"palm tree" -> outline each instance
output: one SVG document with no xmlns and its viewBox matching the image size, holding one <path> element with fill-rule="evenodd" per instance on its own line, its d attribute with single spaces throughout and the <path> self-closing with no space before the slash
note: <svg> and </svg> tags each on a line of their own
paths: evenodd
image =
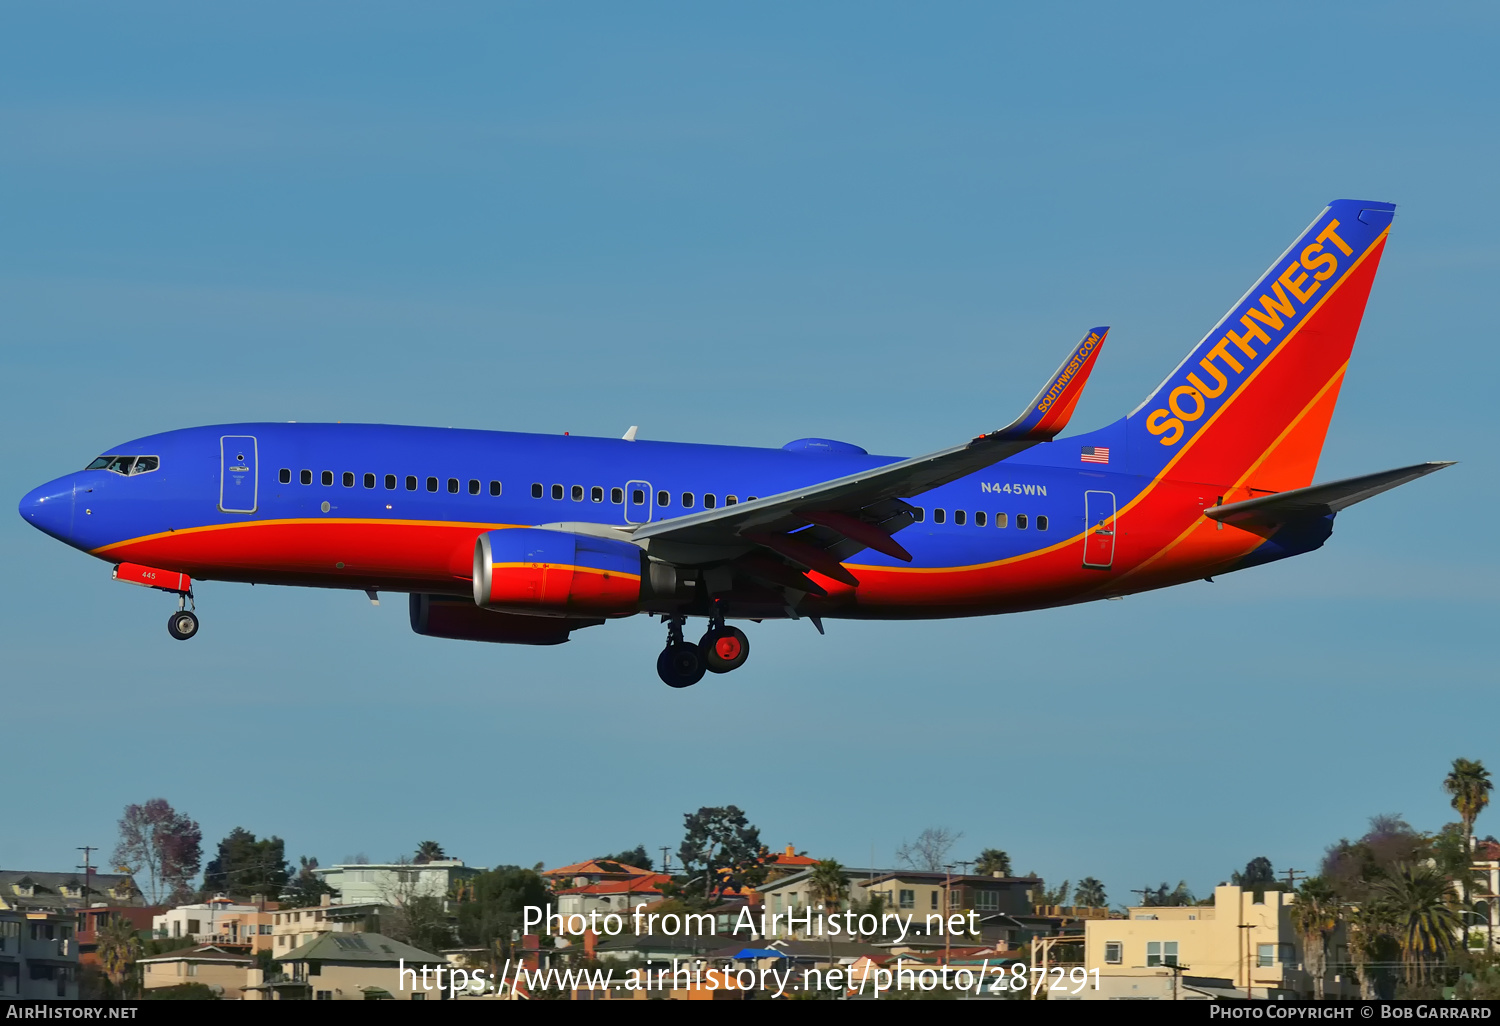
<svg viewBox="0 0 1500 1026">
<path fill-rule="evenodd" d="M 1385 941 L 1394 931 L 1394 919 L 1389 907 L 1378 898 L 1363 903 L 1345 915 L 1348 928 L 1347 938 L 1349 954 L 1359 980 L 1361 1000 L 1377 999 L 1374 977 L 1368 965 L 1380 960 L 1380 949 Z"/>
<path fill-rule="evenodd" d="M 1479 813 L 1487 806 L 1492 785 L 1489 772 L 1479 760 L 1457 758 L 1443 785 L 1445 792 L 1451 796 L 1451 805 L 1460 815 L 1464 832 L 1464 855 L 1466 862 L 1472 857 L 1473 843 L 1473 824 Z M 1462 895 L 1465 906 L 1469 904 L 1469 870 L 1466 864 L 1461 876 Z"/>
<path fill-rule="evenodd" d="M 1081 879 L 1075 890 L 1074 897 L 1075 904 L 1082 906 L 1094 908 L 1107 908 L 1107 897 L 1103 883 L 1092 876 Z"/>
<path fill-rule="evenodd" d="M 96 953 L 101 967 L 118 992 L 122 994 L 125 981 L 132 976 L 135 963 L 141 956 L 143 948 L 139 935 L 133 923 L 122 915 L 112 915 L 99 935 Z"/>
<path fill-rule="evenodd" d="M 842 902 L 848 899 L 849 891 L 849 878 L 842 865 L 835 859 L 825 859 L 815 863 L 812 872 L 809 883 L 811 890 L 825 910 L 836 911 Z"/>
<path fill-rule="evenodd" d="M 439 843 L 429 840 L 419 842 L 413 862 L 418 865 L 446 859 L 447 857 Z"/>
<path fill-rule="evenodd" d="M 1458 911 L 1450 904 L 1451 896 L 1448 882 L 1441 874 L 1425 865 L 1402 863 L 1393 867 L 1378 887 L 1379 896 L 1388 907 L 1393 921 L 1395 938 L 1401 947 L 1406 984 L 1411 985 L 1426 980 L 1429 962 L 1450 952 L 1456 945 L 1456 938 L 1462 924 Z"/>
<path fill-rule="evenodd" d="M 984 848 L 975 861 L 975 873 L 979 875 L 1008 877 L 1012 875 L 1012 867 L 1010 858 L 1005 851 L 993 848 Z"/>
<path fill-rule="evenodd" d="M 1315 1000 L 1324 1000 L 1325 994 L 1328 938 L 1339 922 L 1339 902 L 1331 886 L 1319 876 L 1305 881 L 1293 900 L 1290 910 L 1291 923 L 1302 939 L 1306 969 L 1312 979 Z"/>
</svg>

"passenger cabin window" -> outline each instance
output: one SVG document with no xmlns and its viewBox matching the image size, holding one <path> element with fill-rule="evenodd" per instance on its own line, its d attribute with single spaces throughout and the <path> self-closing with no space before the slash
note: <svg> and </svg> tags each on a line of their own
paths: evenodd
<svg viewBox="0 0 1500 1026">
<path fill-rule="evenodd" d="M 384 488 L 387 490 L 395 490 L 397 487 L 397 477 L 393 474 L 388 474 L 384 476 Z"/>
<path fill-rule="evenodd" d="M 418 480 L 416 476 L 412 475 L 408 475 L 405 479 L 405 486 L 407 491 L 416 491 L 418 487 Z"/>
<path fill-rule="evenodd" d="M 282 468 L 279 472 L 278 479 L 280 484 L 289 484 L 291 480 L 291 471 L 287 468 Z"/>
<path fill-rule="evenodd" d="M 616 487 L 611 489 L 611 502 L 614 504 L 623 504 L 624 498 L 623 488 Z"/>
<path fill-rule="evenodd" d="M 447 491 L 451 494 L 458 494 L 460 491 L 460 480 L 455 478 L 450 478 L 447 482 Z"/>
<path fill-rule="evenodd" d="M 325 470 L 321 472 L 320 479 L 323 486 L 333 486 L 333 471 Z"/>
<path fill-rule="evenodd" d="M 681 495 L 681 504 L 684 509 L 691 509 L 694 504 L 694 494 L 690 492 L 683 492 Z"/>
<path fill-rule="evenodd" d="M 502 492 L 501 482 L 497 480 L 492 480 L 489 484 L 489 494 L 492 496 L 500 496 Z"/>
<path fill-rule="evenodd" d="M 975 526 L 983 527 L 987 525 L 987 515 L 985 511 L 975 511 Z"/>
<path fill-rule="evenodd" d="M 669 492 L 663 490 L 657 492 L 657 503 L 658 507 L 667 507 L 670 503 L 670 497 Z"/>
<path fill-rule="evenodd" d="M 1003 512 L 995 514 L 995 526 L 1002 529 L 1008 527 L 1008 514 Z"/>
<path fill-rule="evenodd" d="M 572 501 L 583 501 L 585 494 L 584 487 L 580 485 L 573 485 L 570 492 Z"/>
<path fill-rule="evenodd" d="M 311 485 L 312 481 L 312 471 L 305 469 L 300 472 L 299 479 L 301 484 L 306 485 Z"/>
<path fill-rule="evenodd" d="M 540 483 L 533 483 L 531 490 L 531 494 L 533 498 L 539 499 L 543 497 L 543 485 Z"/>
<path fill-rule="evenodd" d="M 1045 515 L 1038 515 L 1036 519 L 1036 529 L 1040 531 L 1046 531 L 1048 528 L 1048 517 Z"/>
<path fill-rule="evenodd" d="M 738 497 L 733 494 L 726 496 L 725 502 L 726 506 L 730 506 L 738 504 Z"/>
<path fill-rule="evenodd" d="M 551 486 L 551 498 L 554 500 L 562 500 L 564 496 L 564 486 L 560 484 L 555 484 Z"/>
<path fill-rule="evenodd" d="M 471 495 L 479 495 L 481 491 L 481 484 L 479 480 L 475 479 L 470 479 L 468 483 L 468 493 Z"/>
<path fill-rule="evenodd" d="M 640 489 L 632 489 L 632 493 L 631 500 L 634 505 L 643 505 L 646 501 L 646 495 L 644 490 Z"/>
<path fill-rule="evenodd" d="M 376 486 L 376 475 L 372 473 L 367 473 L 363 475 L 363 487 L 367 489 L 374 489 Z"/>
<path fill-rule="evenodd" d="M 592 486 L 590 494 L 590 498 L 592 502 L 599 503 L 603 502 L 604 498 L 604 489 L 600 486 Z"/>
<path fill-rule="evenodd" d="M 946 520 L 946 511 L 942 508 L 935 508 L 933 512 L 933 522 L 936 524 L 943 524 Z"/>
<path fill-rule="evenodd" d="M 345 488 L 352 488 L 355 484 L 355 476 L 353 472 L 344 472 L 342 476 L 342 483 Z"/>
<path fill-rule="evenodd" d="M 429 476 L 426 480 L 426 490 L 429 492 L 434 493 L 438 491 L 439 485 L 439 481 L 437 477 L 433 476 Z"/>
<path fill-rule="evenodd" d="M 706 509 L 712 509 L 716 507 L 717 503 L 716 497 L 710 493 L 705 493 L 703 496 L 703 504 Z"/>
<path fill-rule="evenodd" d="M 913 523 L 922 523 L 925 519 L 925 509 L 921 507 L 913 507 Z"/>
<path fill-rule="evenodd" d="M 961 526 L 966 524 L 966 511 L 962 510 L 956 510 L 954 513 L 954 523 Z"/>
<path fill-rule="evenodd" d="M 1019 530 L 1026 530 L 1028 525 L 1028 518 L 1026 514 L 1018 514 L 1016 518 L 1016 525 Z"/>
</svg>

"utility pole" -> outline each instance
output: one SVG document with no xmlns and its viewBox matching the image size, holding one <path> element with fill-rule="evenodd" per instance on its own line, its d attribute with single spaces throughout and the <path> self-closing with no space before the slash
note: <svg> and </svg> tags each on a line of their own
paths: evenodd
<svg viewBox="0 0 1500 1026">
<path fill-rule="evenodd" d="M 94 846 L 80 846 L 76 849 L 83 852 L 85 861 L 83 865 L 76 867 L 84 870 L 83 901 L 83 907 L 86 911 L 90 906 L 89 898 L 90 886 L 90 875 L 92 871 L 90 856 L 93 850 L 100 850 Z"/>
<path fill-rule="evenodd" d="M 1287 883 L 1289 890 L 1295 891 L 1298 877 L 1306 878 L 1307 874 L 1303 871 L 1289 868 L 1286 872 L 1287 878 Z"/>
<path fill-rule="evenodd" d="M 660 849 L 662 853 L 662 873 L 670 875 L 669 872 L 669 855 L 668 857 L 669 846 L 661 846 Z"/>
</svg>

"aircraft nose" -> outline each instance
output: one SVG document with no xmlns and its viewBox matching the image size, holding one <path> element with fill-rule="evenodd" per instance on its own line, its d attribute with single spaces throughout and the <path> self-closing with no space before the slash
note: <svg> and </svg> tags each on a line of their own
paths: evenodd
<svg viewBox="0 0 1500 1026">
<path fill-rule="evenodd" d="M 68 479 L 60 479 L 35 489 L 25 495 L 20 502 L 18 510 L 23 519 L 38 529 L 65 542 L 72 533 L 75 502 L 75 483 Z"/>
</svg>

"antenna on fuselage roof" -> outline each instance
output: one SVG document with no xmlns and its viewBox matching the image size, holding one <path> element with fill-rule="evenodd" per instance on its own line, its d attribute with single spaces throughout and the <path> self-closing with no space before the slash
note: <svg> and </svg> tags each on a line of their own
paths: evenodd
<svg viewBox="0 0 1500 1026">
<path fill-rule="evenodd" d="M 638 425 L 631 425 L 622 437 L 622 440 L 630 441 L 632 442 L 636 440 L 636 436 L 638 429 Z"/>
</svg>

